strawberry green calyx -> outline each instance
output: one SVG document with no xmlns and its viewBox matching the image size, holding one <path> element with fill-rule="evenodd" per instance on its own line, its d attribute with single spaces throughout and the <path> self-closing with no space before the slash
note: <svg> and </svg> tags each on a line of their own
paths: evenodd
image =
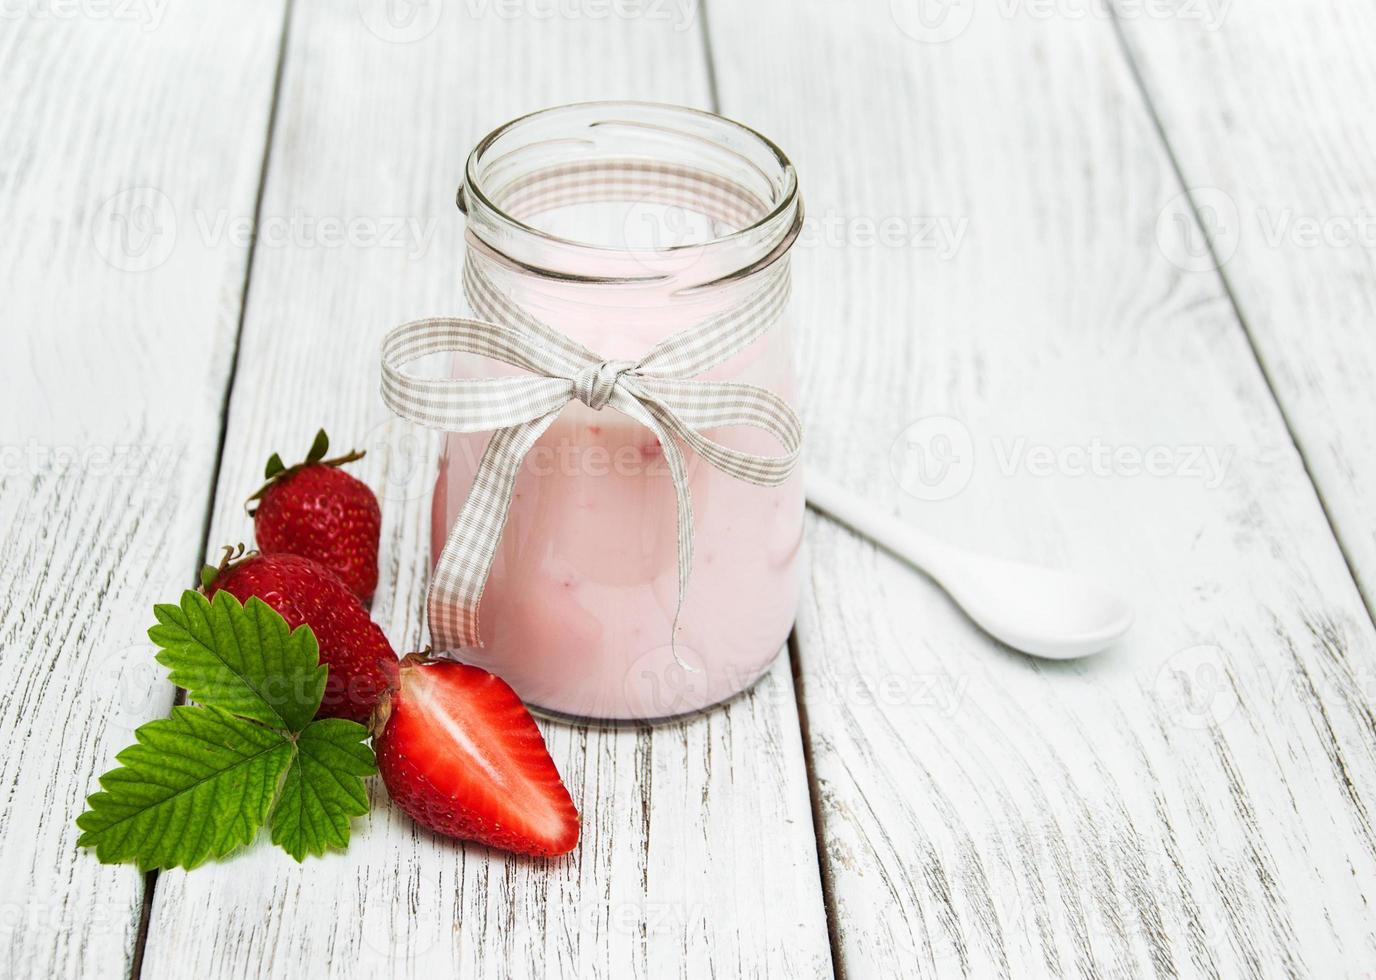
<svg viewBox="0 0 1376 980">
<path fill-rule="evenodd" d="M 245 501 L 245 507 L 251 517 L 257 509 L 252 506 L 253 502 L 262 498 L 265 493 L 275 485 L 307 467 L 316 465 L 336 467 L 362 459 L 366 455 L 366 451 L 357 449 L 333 458 L 325 458 L 329 448 L 329 440 L 326 432 L 323 428 L 318 431 L 306 456 L 302 462 L 287 466 L 278 453 L 274 452 L 268 459 L 264 472 L 265 483 L 251 496 Z"/>
</svg>

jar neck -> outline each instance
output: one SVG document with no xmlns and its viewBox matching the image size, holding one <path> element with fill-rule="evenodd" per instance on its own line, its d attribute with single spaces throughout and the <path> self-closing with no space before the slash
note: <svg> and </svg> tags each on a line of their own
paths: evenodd
<svg viewBox="0 0 1376 980">
<path fill-rule="evenodd" d="M 743 126 L 711 114 L 678 107 L 635 103 L 595 103 L 550 109 L 509 123 L 482 140 L 469 159 L 459 201 L 468 218 L 468 246 L 486 262 L 508 266 L 517 273 L 571 283 L 654 287 L 654 291 L 675 296 L 748 278 L 785 258 L 801 227 L 802 213 L 793 166 L 771 142 Z"/>
</svg>

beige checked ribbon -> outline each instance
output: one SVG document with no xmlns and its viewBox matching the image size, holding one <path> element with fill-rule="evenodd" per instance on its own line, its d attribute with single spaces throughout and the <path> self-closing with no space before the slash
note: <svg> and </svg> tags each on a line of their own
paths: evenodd
<svg viewBox="0 0 1376 980">
<path fill-rule="evenodd" d="M 668 337 L 637 361 L 606 359 L 541 321 L 509 299 L 470 261 L 465 264 L 464 285 L 471 306 L 481 319 L 435 318 L 402 324 L 385 337 L 382 353 L 382 397 L 393 413 L 412 422 L 453 433 L 493 432 L 469 493 L 438 558 L 428 598 L 428 616 L 433 644 L 440 651 L 481 645 L 477 612 L 510 505 L 514 481 L 526 455 L 571 399 L 597 410 L 612 408 L 645 426 L 659 438 L 676 493 L 678 537 L 678 599 L 670 641 L 672 645 L 689 580 L 693 550 L 693 514 L 684 460 L 678 439 L 724 473 L 759 486 L 777 486 L 787 479 L 799 459 L 802 431 L 798 416 L 782 398 L 758 385 L 693 379 L 746 348 L 774 324 L 787 300 L 789 281 L 786 262 L 764 272 L 762 284 L 743 304 Z M 443 352 L 485 355 L 525 370 L 529 375 L 464 379 L 418 377 L 402 370 L 410 361 Z M 736 451 L 706 437 L 701 430 L 738 425 L 760 428 L 776 437 L 784 452 L 774 457 Z"/>
</svg>

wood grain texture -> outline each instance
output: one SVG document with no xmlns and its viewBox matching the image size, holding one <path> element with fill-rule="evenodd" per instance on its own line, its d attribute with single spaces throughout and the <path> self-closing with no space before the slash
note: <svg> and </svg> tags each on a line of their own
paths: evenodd
<svg viewBox="0 0 1376 980">
<path fill-rule="evenodd" d="M 797 250 L 795 312 L 800 323 L 810 461 L 932 531 L 986 551 L 1083 570 L 1134 597 L 1140 620 L 1125 644 L 1098 660 L 1057 665 L 1027 660 L 981 637 L 930 583 L 826 521 L 812 520 L 812 593 L 798 628 L 801 675 L 841 967 L 851 976 L 1358 976 L 1376 960 L 1375 732 L 1371 707 L 1376 651 L 1373 627 L 1219 279 L 1181 271 L 1157 243 L 1158 215 L 1180 190 L 1108 19 L 1040 15 L 1029 5 L 949 5 L 954 32 L 939 41 L 900 4 L 869 2 L 844 19 L 825 1 L 712 4 L 710 24 L 722 109 L 773 136 L 797 161 L 812 224 Z M 1304 289 L 1305 272 L 1283 287 L 1275 264 L 1266 268 L 1277 292 Z M 1234 166 L 1264 175 L 1269 165 L 1239 153 Z M 1294 346 L 1314 335 L 1289 322 Z M 1212 115 L 1213 140 L 1233 137 Z"/>
<path fill-rule="evenodd" d="M 76 848 L 75 817 L 137 725 L 166 713 L 172 695 L 145 636 L 155 602 L 173 599 L 191 580 L 198 561 L 245 272 L 245 254 L 197 234 L 198 214 L 252 215 L 266 133 L 281 22 L 279 2 L 9 6 L 0 33 L 0 364 L 0 742 L 0 975 L 7 977 L 125 977 L 135 949 L 145 880 L 133 866 L 106 867 Z"/>
<path fill-rule="evenodd" d="M 1376 525 L 1371 516 L 1376 493 L 1376 432 L 1371 391 L 1376 368 L 1376 199 L 1370 162 L 1376 149 L 1376 122 L 1368 108 L 1376 77 L 1370 53 L 1376 41 L 1376 8 L 1329 1 L 1300 5 L 1266 0 L 1220 6 L 1204 20 L 1175 17 L 1123 17 L 1121 29 L 1201 216 L 1219 262 L 1373 613 L 1376 609 Z M 1203 238 L 1185 244 L 1202 260 Z"/>
<path fill-rule="evenodd" d="M 750 695 L 705 718 L 648 731 L 545 725 L 550 749 L 584 817 L 582 844 L 558 863 L 534 862 L 435 837 L 389 806 L 380 784 L 347 852 L 298 865 L 264 844 L 226 864 L 159 876 L 146 951 L 144 977 L 331 976 L 819 976 L 831 967 L 796 704 L 785 659 Z M 385 220 L 403 229 L 399 246 L 353 240 L 332 248 L 302 240 L 257 250 L 211 537 L 236 542 L 251 531 L 241 506 L 270 450 L 300 453 L 317 425 L 326 424 L 339 446 L 356 440 L 372 450 L 356 471 L 383 496 L 382 579 L 372 611 L 399 649 L 418 646 L 429 559 L 429 490 L 434 477 L 435 444 L 388 420 L 377 394 L 379 341 L 386 328 L 411 317 L 460 310 L 461 221 L 452 199 L 467 151 L 491 126 L 541 105 L 596 97 L 627 96 L 702 104 L 707 92 L 700 36 L 670 20 L 617 16 L 544 18 L 475 5 L 410 8 L 440 17 L 387 28 L 369 20 L 371 6 L 298 1 L 293 14 L 279 120 L 268 172 L 262 224 L 293 214 L 355 226 Z"/>
</svg>

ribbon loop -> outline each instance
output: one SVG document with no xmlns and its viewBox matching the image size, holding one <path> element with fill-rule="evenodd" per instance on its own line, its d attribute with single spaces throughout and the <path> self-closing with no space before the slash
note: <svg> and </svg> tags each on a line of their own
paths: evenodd
<svg viewBox="0 0 1376 980">
<path fill-rule="evenodd" d="M 712 466 L 734 478 L 762 486 L 778 486 L 792 474 L 800 456 L 802 429 L 797 415 L 782 397 L 766 389 L 736 382 L 699 380 L 694 377 L 747 348 L 776 322 L 787 298 L 788 274 L 784 264 L 763 272 L 758 290 L 734 308 L 675 334 L 656 346 L 639 362 L 601 357 L 535 317 L 502 293 L 474 262 L 468 262 L 464 274 L 465 292 L 479 319 L 437 318 L 406 323 L 389 331 L 382 348 L 382 397 L 397 416 L 422 425 L 456 433 L 493 432 L 467 497 L 437 559 L 427 604 L 432 643 L 439 651 L 482 645 L 477 613 L 510 506 L 514 485 L 524 458 L 569 402 L 576 399 L 596 411 L 609 407 L 649 428 L 662 444 L 675 489 L 678 532 L 678 601 L 669 640 L 673 645 L 692 562 L 693 519 L 687 472 L 680 441 Z M 505 362 L 525 373 L 514 376 L 474 378 L 424 378 L 402 370 L 410 362 L 434 353 L 477 354 Z M 708 437 L 703 430 L 740 425 L 761 429 L 777 439 L 783 452 L 775 456 L 757 455 L 730 448 Z"/>
</svg>

